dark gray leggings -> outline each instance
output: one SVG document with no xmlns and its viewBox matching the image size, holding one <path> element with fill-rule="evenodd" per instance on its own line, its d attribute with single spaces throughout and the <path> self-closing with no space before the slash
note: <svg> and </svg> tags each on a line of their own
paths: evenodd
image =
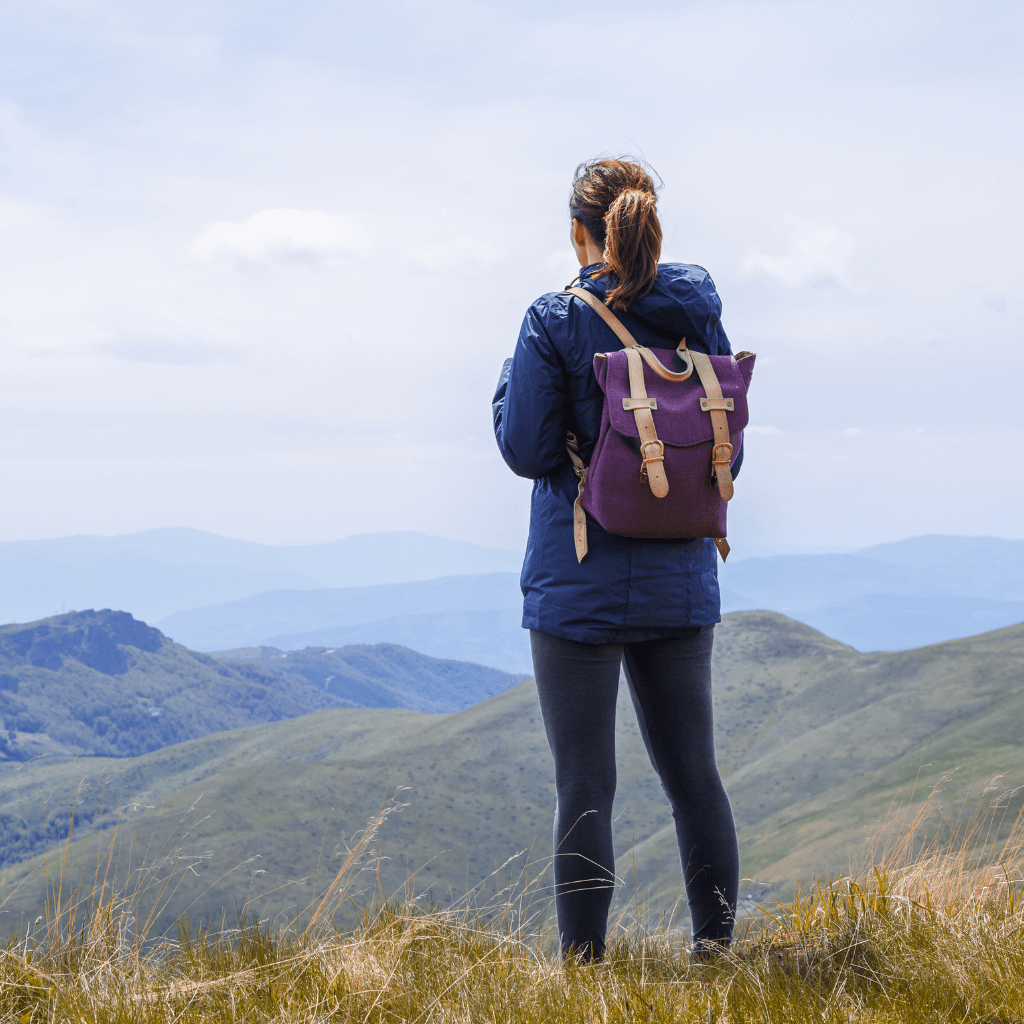
<svg viewBox="0 0 1024 1024">
<path fill-rule="evenodd" d="M 739 855 L 731 807 L 717 768 L 714 751 L 711 670 L 714 626 L 706 626 L 686 637 L 607 645 L 578 643 L 531 630 L 532 653 L 543 721 L 554 760 L 557 801 L 554 824 L 556 910 L 562 949 L 600 957 L 604 952 L 608 913 L 613 894 L 614 862 L 611 821 L 616 778 L 614 735 L 620 664 L 624 662 L 626 678 L 648 754 L 672 807 L 689 907 L 694 941 L 730 941 L 738 891 Z"/>
</svg>

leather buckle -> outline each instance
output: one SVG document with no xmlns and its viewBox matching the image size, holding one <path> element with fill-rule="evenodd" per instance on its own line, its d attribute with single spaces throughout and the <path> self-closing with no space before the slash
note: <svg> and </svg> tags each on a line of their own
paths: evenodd
<svg viewBox="0 0 1024 1024">
<path fill-rule="evenodd" d="M 712 454 L 712 465 L 728 465 L 731 461 L 733 449 L 733 444 L 726 442 L 714 444 Z M 724 459 L 718 457 L 718 451 L 721 447 L 727 449 L 727 453 Z"/>
<path fill-rule="evenodd" d="M 641 479 L 646 481 L 648 473 L 647 468 L 648 464 L 660 461 L 664 462 L 664 445 L 662 441 L 658 439 L 641 442 L 640 449 L 642 457 L 642 462 L 640 471 Z M 653 456 L 647 455 L 647 449 L 651 446 L 655 446 L 658 454 Z"/>
</svg>

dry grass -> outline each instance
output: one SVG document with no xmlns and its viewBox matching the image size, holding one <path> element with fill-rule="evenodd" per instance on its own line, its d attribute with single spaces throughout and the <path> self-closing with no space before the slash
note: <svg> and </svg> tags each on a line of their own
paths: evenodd
<svg viewBox="0 0 1024 1024">
<path fill-rule="evenodd" d="M 131 892 L 111 893 L 98 868 L 87 884 L 63 863 L 54 880 L 52 911 L 11 941 L 0 956 L 0 1012 L 3 1020 L 81 1022 L 384 1022 L 708 1022 L 1008 1022 L 1024 1021 L 1024 904 L 1020 869 L 1024 839 L 1022 819 L 1007 820 L 1007 801 L 991 792 L 974 812 L 934 823 L 934 798 L 909 820 L 890 822 L 880 864 L 870 864 L 855 877 L 820 880 L 786 904 L 763 906 L 745 921 L 733 950 L 712 964 L 690 964 L 685 933 L 672 927 L 649 928 L 638 911 L 618 919 L 607 959 L 597 966 L 563 965 L 554 954 L 540 879 L 520 881 L 483 907 L 425 908 L 411 895 L 366 906 L 354 899 L 357 887 L 373 876 L 380 824 L 397 805 L 387 805 L 345 856 L 343 865 L 304 913 L 285 923 L 258 922 L 243 907 L 236 929 L 194 929 L 181 920 L 176 937 L 152 937 L 147 924 L 172 897 L 179 865 L 172 850 L 153 855 L 153 869 L 138 869 Z"/>
</svg>

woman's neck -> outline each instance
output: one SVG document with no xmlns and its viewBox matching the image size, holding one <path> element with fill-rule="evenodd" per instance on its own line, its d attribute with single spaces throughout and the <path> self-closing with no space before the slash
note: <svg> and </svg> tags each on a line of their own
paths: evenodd
<svg viewBox="0 0 1024 1024">
<path fill-rule="evenodd" d="M 599 264 L 603 262 L 603 250 L 594 243 L 592 237 L 588 236 L 587 243 L 583 252 L 578 254 L 578 257 L 581 261 L 581 266 L 589 266 L 595 264 Z"/>
</svg>

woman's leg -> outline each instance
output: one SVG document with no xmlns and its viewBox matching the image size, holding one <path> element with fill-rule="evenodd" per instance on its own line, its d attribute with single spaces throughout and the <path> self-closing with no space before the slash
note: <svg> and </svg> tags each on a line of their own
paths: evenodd
<svg viewBox="0 0 1024 1024">
<path fill-rule="evenodd" d="M 614 860 L 611 819 L 616 782 L 615 755 L 615 711 L 622 646 L 578 643 L 531 630 L 531 643 L 538 694 L 544 725 L 554 761 L 557 802 L 554 823 L 554 871 L 558 928 L 563 954 L 575 950 L 597 959 L 604 953 L 608 913 L 614 889 Z"/>
<path fill-rule="evenodd" d="M 695 942 L 729 943 L 732 934 L 738 893 L 739 859 L 735 825 L 731 809 L 715 760 L 711 679 L 711 658 L 715 626 L 706 626 L 689 638 L 657 640 L 626 645 L 625 657 L 626 674 L 644 743 L 672 806 Z"/>
</svg>

